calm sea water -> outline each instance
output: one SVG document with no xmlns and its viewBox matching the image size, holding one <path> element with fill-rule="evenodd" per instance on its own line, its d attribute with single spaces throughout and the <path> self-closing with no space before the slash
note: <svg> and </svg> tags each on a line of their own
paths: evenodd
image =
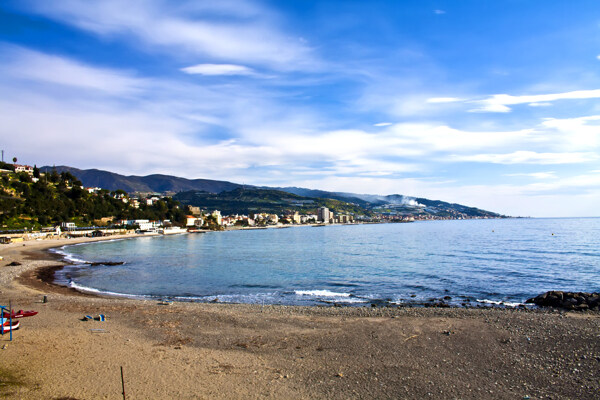
<svg viewBox="0 0 600 400">
<path fill-rule="evenodd" d="M 217 232 L 160 237 L 150 237 L 67 246 L 60 250 L 74 261 L 125 261 L 121 266 L 102 266 L 76 265 L 65 268 L 57 277 L 59 281 L 77 288 L 130 296 L 182 300 L 277 304 L 310 304 L 341 303 L 358 305 L 375 302 L 390 303 L 413 303 L 446 296 L 452 297 L 451 303 L 472 302 L 500 302 L 517 303 L 548 290 L 600 291 L 600 218 L 583 219 L 515 219 L 417 222 L 404 224 L 357 225 Z"/>
</svg>

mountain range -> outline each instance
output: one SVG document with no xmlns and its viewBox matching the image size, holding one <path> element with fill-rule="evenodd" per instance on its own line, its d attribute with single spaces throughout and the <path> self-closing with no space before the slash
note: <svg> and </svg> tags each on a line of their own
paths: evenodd
<svg viewBox="0 0 600 400">
<path fill-rule="evenodd" d="M 69 172 L 78 178 L 85 187 L 98 187 L 113 191 L 119 189 L 129 192 L 170 192 L 175 193 L 174 198 L 182 203 L 207 208 L 218 208 L 227 213 L 235 212 L 242 213 L 258 208 L 267 212 L 271 209 L 278 211 L 286 207 L 307 208 L 310 203 L 312 207 L 327 205 L 349 211 L 355 206 L 369 213 L 427 215 L 452 218 L 469 217 L 482 217 L 495 218 L 504 216 L 496 213 L 459 204 L 395 194 L 386 196 L 343 192 L 333 192 L 295 187 L 264 187 L 238 184 L 233 182 L 202 179 L 188 179 L 169 175 L 155 174 L 144 176 L 127 176 L 107 171 L 95 169 L 79 169 L 66 166 L 46 167 L 39 169 L 43 172 L 48 172 L 54 169 L 58 172 Z M 337 201 L 334 206 L 330 201 Z"/>
</svg>

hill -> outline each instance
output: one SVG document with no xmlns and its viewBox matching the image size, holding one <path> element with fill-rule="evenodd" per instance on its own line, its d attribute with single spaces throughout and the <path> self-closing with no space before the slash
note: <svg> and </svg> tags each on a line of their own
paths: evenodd
<svg viewBox="0 0 600 400">
<path fill-rule="evenodd" d="M 66 166 L 59 166 L 53 167 L 45 166 L 39 169 L 43 172 L 49 172 L 54 169 L 59 173 L 64 172 L 68 172 L 80 179 L 84 186 L 89 187 L 98 187 L 112 191 L 120 189 L 130 193 L 135 192 L 177 192 L 193 190 L 205 191 L 215 193 L 234 189 L 243 186 L 231 182 L 202 179 L 195 179 L 191 180 L 183 178 L 166 175 L 156 174 L 144 176 L 126 176 L 111 172 L 95 169 L 91 169 L 83 170 Z"/>
<path fill-rule="evenodd" d="M 315 213 L 318 207 L 327 207 L 339 213 L 358 215 L 371 215 L 372 213 L 361 207 L 347 202 L 334 199 L 305 197 L 278 190 L 270 189 L 241 188 L 219 193 L 211 193 L 203 191 L 190 191 L 177 193 L 173 198 L 183 204 L 195 206 L 208 210 L 218 209 L 225 215 L 232 214 L 269 213 L 281 214 L 290 211 L 296 211 L 306 214 Z"/>
<path fill-rule="evenodd" d="M 155 202 L 151 205 L 141 204 L 137 208 L 107 190 L 102 190 L 98 193 L 91 193 L 81 188 L 81 182 L 69 172 L 49 173 L 40 180 L 25 173 L 3 172 L 0 179 L 0 230 L 17 229 L 38 229 L 45 226 L 52 226 L 65 222 L 73 222 L 80 226 L 106 224 L 112 221 L 131 219 L 144 219 L 161 220 L 168 219 L 177 224 L 183 224 L 185 215 L 177 203 L 170 198 L 166 198 Z"/>
<path fill-rule="evenodd" d="M 302 211 L 311 208 L 312 212 L 321 205 L 343 212 L 349 212 L 354 206 L 357 212 L 363 212 L 365 216 L 374 213 L 385 215 L 411 215 L 419 217 L 454 218 L 495 218 L 504 217 L 497 213 L 463 205 L 436 200 L 411 197 L 398 194 L 386 195 L 359 194 L 346 192 L 333 192 L 295 187 L 261 187 L 237 184 L 232 182 L 203 179 L 189 179 L 167 175 L 127 176 L 96 169 L 83 170 L 66 166 L 50 167 L 41 167 L 41 171 L 50 171 L 55 168 L 59 172 L 69 172 L 81 180 L 85 187 L 98 187 L 110 190 L 122 189 L 128 192 L 177 192 L 176 198 L 184 204 L 195 205 L 210 208 L 217 208 L 226 213 L 230 210 L 235 213 L 245 213 L 241 210 L 253 210 L 259 206 L 274 210 L 289 208 L 295 196 L 313 201 L 312 206 L 293 207 Z M 254 190 L 284 192 L 288 194 L 259 193 Z"/>
</svg>

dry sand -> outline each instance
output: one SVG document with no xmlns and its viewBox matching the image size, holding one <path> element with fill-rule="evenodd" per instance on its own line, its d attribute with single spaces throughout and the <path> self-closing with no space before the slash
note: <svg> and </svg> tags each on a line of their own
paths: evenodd
<svg viewBox="0 0 600 400">
<path fill-rule="evenodd" d="M 522 399 L 526 398 L 581 399 L 599 399 L 600 389 L 600 316 L 597 312 L 571 313 L 538 310 L 297 307 L 178 303 L 160 306 L 157 302 L 95 297 L 80 294 L 42 282 L 40 269 L 62 264 L 44 250 L 79 240 L 30 241 L 0 247 L 0 304 L 5 305 L 11 300 L 14 308 L 39 310 L 38 316 L 23 319 L 11 342 L 6 334 L 0 340 L 0 397 L 19 399 L 122 399 L 120 367 L 123 367 L 127 399 L 244 399 L 263 398 L 286 399 L 386 399 Z M 80 320 L 86 314 L 96 316 L 102 313 L 109 317 L 106 322 Z M 21 262 L 20 266 L 5 266 L 12 261 Z M 48 296 L 48 303 L 42 303 L 43 294 Z"/>
</svg>

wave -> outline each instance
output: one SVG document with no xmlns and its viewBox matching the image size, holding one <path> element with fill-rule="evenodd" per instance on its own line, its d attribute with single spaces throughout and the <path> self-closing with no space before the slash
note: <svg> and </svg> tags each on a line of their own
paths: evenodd
<svg viewBox="0 0 600 400">
<path fill-rule="evenodd" d="M 324 297 L 349 297 L 353 295 L 351 293 L 335 292 L 334 292 L 327 290 L 294 290 L 295 294 L 299 296 L 303 296 Z"/>
<path fill-rule="evenodd" d="M 481 299 L 476 299 L 477 302 L 486 304 L 503 306 L 510 307 L 528 306 L 532 306 L 532 304 L 521 303 L 519 302 L 498 301 L 495 300 Z"/>
<path fill-rule="evenodd" d="M 72 281 L 69 281 L 68 286 L 69 287 L 77 290 L 83 292 L 96 294 L 135 299 L 144 299 L 155 298 L 155 296 L 147 295 L 138 295 L 121 293 L 103 290 L 98 289 L 78 284 Z"/>
<path fill-rule="evenodd" d="M 74 264 L 83 264 L 87 263 L 87 261 L 76 257 L 72 254 L 67 252 L 65 248 L 68 246 L 64 246 L 56 249 L 51 249 L 50 251 L 58 255 L 64 259 L 67 262 Z M 74 245 L 67 245 L 70 246 L 76 246 Z"/>
</svg>

